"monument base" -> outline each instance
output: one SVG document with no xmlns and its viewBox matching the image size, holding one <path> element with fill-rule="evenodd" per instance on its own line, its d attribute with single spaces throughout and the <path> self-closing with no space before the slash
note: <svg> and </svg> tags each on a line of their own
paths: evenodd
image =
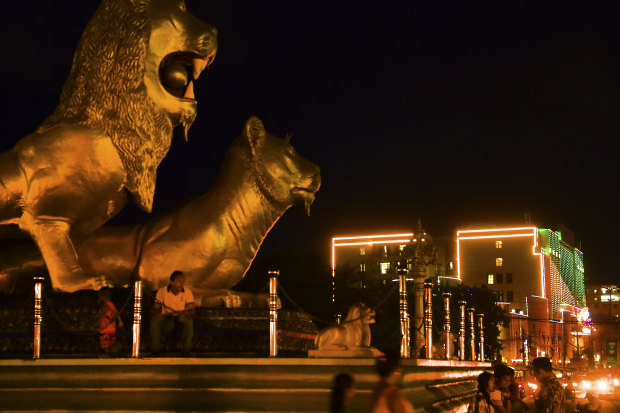
<svg viewBox="0 0 620 413">
<path fill-rule="evenodd" d="M 383 355 L 382 352 L 374 348 L 360 348 L 362 349 L 344 350 L 308 350 L 308 357 L 311 358 L 375 358 Z"/>
</svg>

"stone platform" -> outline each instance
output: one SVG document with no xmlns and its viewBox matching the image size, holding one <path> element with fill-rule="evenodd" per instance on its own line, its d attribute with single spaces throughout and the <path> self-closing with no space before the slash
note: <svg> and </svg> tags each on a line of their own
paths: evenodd
<svg viewBox="0 0 620 413">
<path fill-rule="evenodd" d="M 352 411 L 366 411 L 371 391 L 377 380 L 373 359 L 240 358 L 142 358 L 138 359 L 70 359 L 0 360 L 0 405 L 3 411 L 42 411 L 47 410 L 80 411 L 168 411 L 327 412 L 331 384 L 334 374 L 349 373 L 357 380 L 358 391 Z M 403 360 L 405 392 L 418 411 L 465 411 L 468 400 L 475 388 L 475 378 L 482 371 L 491 367 L 490 363 L 426 360 Z"/>
</svg>

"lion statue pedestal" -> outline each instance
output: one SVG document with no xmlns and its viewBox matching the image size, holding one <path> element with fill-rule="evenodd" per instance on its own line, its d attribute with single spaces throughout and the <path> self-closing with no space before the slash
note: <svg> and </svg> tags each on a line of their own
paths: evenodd
<svg viewBox="0 0 620 413">
<path fill-rule="evenodd" d="M 374 323 L 375 311 L 362 304 L 352 306 L 349 310 L 344 322 L 338 325 L 328 327 L 320 331 L 315 338 L 315 344 L 316 350 L 308 350 L 308 357 L 336 357 L 361 358 L 376 357 L 382 355 L 380 351 L 370 346 L 371 339 L 370 324 Z"/>
</svg>

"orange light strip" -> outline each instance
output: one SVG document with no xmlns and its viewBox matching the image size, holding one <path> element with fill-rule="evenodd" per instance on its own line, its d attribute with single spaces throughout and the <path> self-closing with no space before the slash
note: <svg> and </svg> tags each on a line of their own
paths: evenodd
<svg viewBox="0 0 620 413">
<path fill-rule="evenodd" d="M 365 245 L 383 244 L 404 243 L 409 243 L 413 240 L 409 239 L 400 239 L 398 240 L 394 240 L 372 241 L 363 242 L 341 243 L 335 243 L 332 245 L 339 246 L 344 246 Z"/>
<path fill-rule="evenodd" d="M 497 235 L 481 236 L 477 236 L 461 237 L 457 236 L 459 240 L 460 239 L 482 239 L 497 238 L 501 238 L 522 237 L 528 237 L 533 235 L 530 233 L 528 234 L 513 234 Z"/>
<path fill-rule="evenodd" d="M 412 233 L 405 233 L 401 234 L 394 234 L 380 235 L 358 236 L 335 237 L 332 238 L 333 241 L 338 240 L 364 239 L 386 238 L 395 237 L 409 237 L 415 235 Z"/>
<path fill-rule="evenodd" d="M 461 230 L 457 231 L 457 236 L 461 233 L 483 232 L 499 232 L 506 231 L 527 230 L 532 230 L 537 228 L 535 227 L 515 227 L 513 228 L 508 228 L 490 229 L 468 230 Z"/>
</svg>

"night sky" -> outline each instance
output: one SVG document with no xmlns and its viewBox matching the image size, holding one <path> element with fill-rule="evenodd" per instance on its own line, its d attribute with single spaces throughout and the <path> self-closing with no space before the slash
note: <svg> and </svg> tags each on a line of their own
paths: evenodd
<svg viewBox="0 0 620 413">
<path fill-rule="evenodd" d="M 219 50 L 214 63 L 194 87 L 200 110 L 186 144 L 179 135 L 159 170 L 154 213 L 161 212 L 185 198 L 206 191 L 218 173 L 225 150 L 251 114 L 261 117 L 268 131 L 281 136 L 291 131 L 297 151 L 321 167 L 323 182 L 309 219 L 298 209 L 290 210 L 267 237 L 262 253 L 290 247 L 328 253 L 330 236 L 412 229 L 419 216 L 430 235 L 455 235 L 455 230 L 471 226 L 523 224 L 524 213 L 530 213 L 535 225 L 556 229 L 561 223 L 574 231 L 584 253 L 586 274 L 596 281 L 617 281 L 615 241 L 620 231 L 618 212 L 618 145 L 620 109 L 620 28 L 617 3 L 608 8 L 596 2 L 455 2 L 280 1 L 276 2 L 187 0 L 189 11 L 219 29 Z M 3 101 L 0 150 L 10 149 L 19 138 L 33 131 L 55 107 L 81 33 L 99 1 L 26 1 L 3 3 L 0 91 Z M 123 223 L 142 221 L 148 217 L 131 204 L 112 222 Z"/>
</svg>

